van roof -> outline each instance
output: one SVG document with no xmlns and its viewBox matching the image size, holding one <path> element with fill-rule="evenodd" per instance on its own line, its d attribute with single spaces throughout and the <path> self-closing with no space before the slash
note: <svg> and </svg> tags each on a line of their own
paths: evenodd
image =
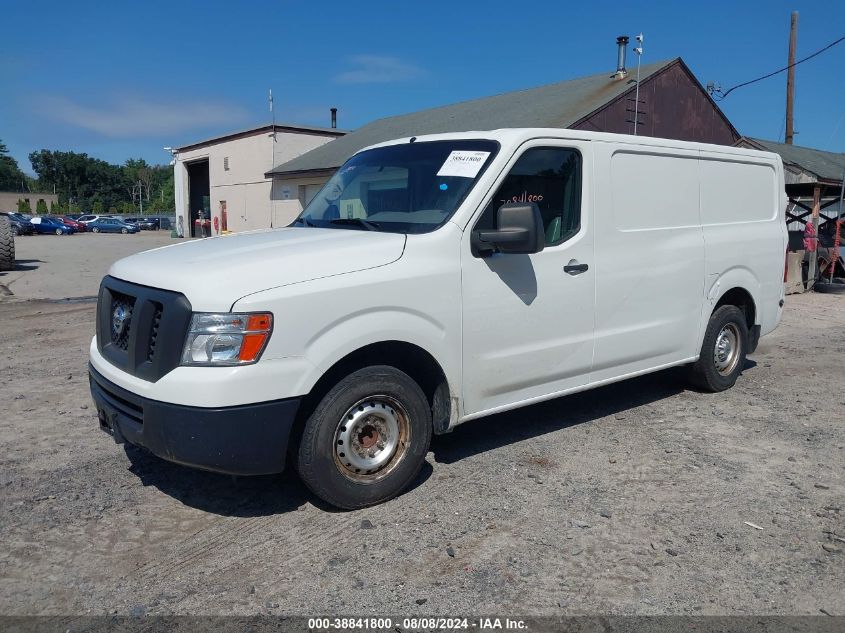
<svg viewBox="0 0 845 633">
<path fill-rule="evenodd" d="M 486 139 L 498 141 L 504 145 L 518 145 L 529 140 L 539 138 L 562 139 L 608 142 L 673 149 L 704 151 L 728 155 L 765 157 L 781 160 L 777 153 L 746 148 L 652 137 L 602 132 L 596 132 L 562 128 L 503 128 L 495 130 L 435 134 L 397 139 L 372 145 L 361 150 L 407 143 L 414 137 L 416 142 L 467 139 Z"/>
</svg>

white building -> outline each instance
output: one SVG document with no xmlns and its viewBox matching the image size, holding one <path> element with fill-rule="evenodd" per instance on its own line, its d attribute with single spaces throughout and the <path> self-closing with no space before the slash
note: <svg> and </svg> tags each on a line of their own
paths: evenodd
<svg viewBox="0 0 845 633">
<path fill-rule="evenodd" d="M 271 178 L 264 176 L 273 166 L 291 160 L 346 133 L 338 129 L 280 124 L 267 125 L 220 136 L 174 149 L 175 204 L 178 228 L 185 237 L 201 235 L 198 220 L 201 214 L 211 222 L 208 229 L 213 236 L 225 231 L 239 231 L 288 225 L 296 216 L 300 207 L 298 201 L 299 192 L 281 185 L 274 190 Z"/>
</svg>

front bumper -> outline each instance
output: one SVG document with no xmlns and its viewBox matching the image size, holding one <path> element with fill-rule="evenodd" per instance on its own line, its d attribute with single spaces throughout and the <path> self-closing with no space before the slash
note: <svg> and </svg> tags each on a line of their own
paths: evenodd
<svg viewBox="0 0 845 633">
<path fill-rule="evenodd" d="M 92 396 L 97 408 L 101 428 L 112 436 L 117 444 L 126 442 L 146 449 L 157 456 L 169 461 L 206 470 L 239 475 L 254 475 L 280 473 L 284 468 L 288 441 L 300 403 L 299 398 L 221 408 L 208 408 L 164 403 L 139 396 L 116 385 L 105 378 L 89 363 L 89 381 Z"/>
</svg>

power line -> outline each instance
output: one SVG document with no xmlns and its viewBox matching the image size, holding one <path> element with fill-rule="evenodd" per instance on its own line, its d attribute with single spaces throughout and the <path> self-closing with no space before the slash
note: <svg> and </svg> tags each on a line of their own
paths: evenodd
<svg viewBox="0 0 845 633">
<path fill-rule="evenodd" d="M 757 78 L 737 85 L 732 87 L 723 93 L 721 90 L 715 90 L 713 95 L 717 96 L 719 101 L 723 100 L 733 91 L 739 88 L 758 82 L 776 75 L 813 58 L 817 56 L 845 40 L 845 35 L 808 56 L 797 61 L 778 70 Z"/>
</svg>

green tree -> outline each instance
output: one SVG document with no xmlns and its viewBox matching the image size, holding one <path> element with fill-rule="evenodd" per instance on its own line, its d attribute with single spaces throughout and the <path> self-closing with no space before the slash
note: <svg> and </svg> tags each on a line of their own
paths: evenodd
<svg viewBox="0 0 845 633">
<path fill-rule="evenodd" d="M 104 205 L 116 205 L 129 199 L 131 188 L 121 168 L 98 159 L 92 158 L 83 153 L 40 150 L 29 155 L 34 171 L 39 175 L 39 186 L 49 190 L 54 188 L 59 195 L 60 202 L 64 204 L 72 197 L 74 201 L 74 206 L 79 206 L 82 210 L 89 208 L 95 200 L 101 200 Z"/>
<path fill-rule="evenodd" d="M 25 199 L 19 199 L 17 202 L 17 209 L 18 213 L 27 214 L 31 214 L 31 207 L 29 201 Z"/>
<path fill-rule="evenodd" d="M 39 199 L 36 205 L 36 213 L 39 215 L 46 215 L 48 212 L 48 208 L 45 200 Z"/>
<path fill-rule="evenodd" d="M 135 207 L 133 203 L 127 202 L 123 202 L 120 209 L 120 213 L 124 215 L 133 214 L 135 211 Z"/>
<path fill-rule="evenodd" d="M 112 206 L 110 207 L 109 208 L 109 213 L 110 215 L 114 215 L 118 213 L 118 211 L 117 207 L 113 206 Z"/>
<path fill-rule="evenodd" d="M 93 204 L 92 210 L 93 214 L 98 215 L 102 215 L 104 210 L 104 206 L 102 202 L 100 200 L 96 200 Z"/>
<path fill-rule="evenodd" d="M 23 191 L 26 183 L 28 179 L 20 169 L 17 162 L 9 153 L 6 145 L 0 140 L 0 190 L 5 191 Z"/>
</svg>

